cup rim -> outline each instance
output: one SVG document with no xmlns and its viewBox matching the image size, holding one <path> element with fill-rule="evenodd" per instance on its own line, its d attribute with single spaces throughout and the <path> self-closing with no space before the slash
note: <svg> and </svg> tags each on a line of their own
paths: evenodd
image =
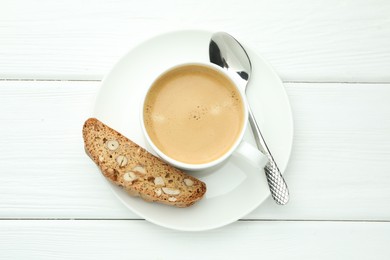
<svg viewBox="0 0 390 260">
<path fill-rule="evenodd" d="M 147 141 L 147 144 L 151 146 L 152 150 L 162 159 L 169 164 L 181 169 L 195 171 L 206 169 L 218 165 L 230 157 L 237 148 L 242 141 L 247 127 L 248 121 L 248 109 L 247 102 L 245 94 L 244 89 L 240 87 L 238 82 L 234 78 L 231 74 L 218 66 L 212 63 L 194 62 L 185 62 L 171 66 L 160 73 L 158 75 L 147 87 L 145 94 L 141 100 L 140 119 L 141 127 L 143 134 Z M 144 122 L 144 106 L 146 98 L 151 88 L 158 79 L 168 72 L 177 68 L 190 65 L 203 66 L 219 72 L 223 74 L 227 79 L 231 81 L 239 93 L 243 104 L 243 116 L 244 118 L 239 136 L 236 139 L 232 146 L 221 156 L 211 161 L 205 163 L 195 164 L 183 162 L 177 160 L 169 156 L 160 150 L 154 143 L 150 137 L 146 129 Z"/>
</svg>

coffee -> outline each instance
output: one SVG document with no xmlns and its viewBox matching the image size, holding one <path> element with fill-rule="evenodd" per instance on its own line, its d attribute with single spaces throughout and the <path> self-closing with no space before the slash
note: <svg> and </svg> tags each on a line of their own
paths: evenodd
<svg viewBox="0 0 390 260">
<path fill-rule="evenodd" d="M 144 104 L 143 110 L 144 124 L 149 137 L 161 152 L 178 161 L 193 164 L 201 164 L 210 162 L 224 155 L 235 143 L 240 136 L 244 122 L 244 106 L 240 94 L 232 81 L 220 72 L 206 66 L 190 64 L 177 67 L 165 73 L 155 81 L 147 94 Z"/>
</svg>

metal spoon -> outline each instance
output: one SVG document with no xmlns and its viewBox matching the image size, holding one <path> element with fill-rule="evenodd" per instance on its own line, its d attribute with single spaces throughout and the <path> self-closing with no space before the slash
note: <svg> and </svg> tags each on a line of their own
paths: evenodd
<svg viewBox="0 0 390 260">
<path fill-rule="evenodd" d="M 227 33 L 221 32 L 217 32 L 212 35 L 209 46 L 209 57 L 211 62 L 225 69 L 230 73 L 238 74 L 240 79 L 242 79 L 242 86 L 245 91 L 250 77 L 252 68 L 250 59 L 242 45 L 237 40 Z M 268 162 L 264 168 L 271 194 L 276 203 L 280 205 L 285 205 L 289 200 L 289 193 L 287 185 L 281 174 L 281 173 L 263 137 L 254 117 L 253 113 L 248 104 L 249 116 L 249 121 L 259 150 L 268 157 Z"/>
</svg>

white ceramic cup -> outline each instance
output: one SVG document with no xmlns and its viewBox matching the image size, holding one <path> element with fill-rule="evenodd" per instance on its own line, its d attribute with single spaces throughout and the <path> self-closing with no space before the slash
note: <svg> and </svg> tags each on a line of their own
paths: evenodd
<svg viewBox="0 0 390 260">
<path fill-rule="evenodd" d="M 188 65 L 200 65 L 221 73 L 232 82 L 240 96 L 243 103 L 244 116 L 243 114 L 244 121 L 240 132 L 233 145 L 221 156 L 214 160 L 200 164 L 194 164 L 182 162 L 174 159 L 160 150 L 153 142 L 147 132 L 144 121 L 144 106 L 145 100 L 150 88 L 154 85 L 154 83 L 159 77 L 150 85 L 146 92 L 146 93 L 141 102 L 140 117 L 142 130 L 148 144 L 155 152 L 162 159 L 169 164 L 181 169 L 194 171 L 206 169 L 216 166 L 228 159 L 233 153 L 239 156 L 255 167 L 263 168 L 268 161 L 267 157 L 252 145 L 245 141 L 243 139 L 248 123 L 248 106 L 246 97 L 243 88 L 240 88 L 238 81 L 234 79 L 234 75 L 230 75 L 224 70 L 218 66 L 210 63 L 185 63 L 176 65 L 159 74 L 162 75 L 175 68 Z"/>
</svg>

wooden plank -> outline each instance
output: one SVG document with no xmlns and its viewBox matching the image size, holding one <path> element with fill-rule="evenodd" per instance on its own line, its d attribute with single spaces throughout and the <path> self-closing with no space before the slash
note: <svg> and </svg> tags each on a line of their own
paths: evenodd
<svg viewBox="0 0 390 260">
<path fill-rule="evenodd" d="M 292 154 L 286 174 L 286 179 L 292 194 L 290 203 L 283 207 L 273 206 L 271 200 L 266 202 L 263 209 L 259 208 L 248 217 L 274 218 L 281 219 L 287 216 L 293 219 L 390 219 L 390 211 L 382 205 L 390 205 L 389 179 L 390 159 L 390 92 L 389 85 L 361 84 L 285 84 L 293 111 L 295 134 Z"/>
<path fill-rule="evenodd" d="M 89 220 L 81 221 L 8 221 L 2 220 L 0 224 L 0 259 L 7 259 L 180 259 L 327 259 L 388 259 L 390 255 L 390 223 L 383 223 L 323 222 L 281 222 L 269 221 L 257 222 L 239 222 L 224 228 L 206 232 L 193 233 L 173 231 L 155 226 L 144 221 L 93 221 Z"/>
<path fill-rule="evenodd" d="M 385 206 L 390 204 L 390 180 L 387 175 L 390 168 L 390 84 L 298 84 L 285 84 L 293 110 L 295 133 L 292 155 L 286 174 L 292 197 L 289 205 L 282 207 L 275 205 L 270 199 L 245 218 L 249 219 L 317 219 L 354 220 L 390 220 L 390 208 Z M 0 190 L 0 218 L 139 218 L 119 203 L 98 174 L 95 166 L 84 153 L 81 134 L 81 128 L 84 120 L 89 116 L 100 82 L 56 81 L 0 81 L 0 148 Z"/>
<path fill-rule="evenodd" d="M 66 218 L 103 216 L 109 218 L 119 216 L 137 217 L 122 206 L 114 197 L 102 178 L 96 176 L 96 168 L 85 154 L 81 133 L 83 122 L 91 115 L 92 107 L 99 82 L 72 82 L 50 81 L 43 82 L 29 81 L 0 81 L 0 137 L 0 147 L 9 147 L 0 151 L 0 205 L 1 217 L 41 217 Z"/>
<path fill-rule="evenodd" d="M 124 0 L 114 1 L 87 1 L 71 0 L 61 3 L 45 0 L 37 3 L 26 0 L 3 0 L 0 14 L 0 79 L 101 79 L 118 59 L 122 55 L 130 48 L 146 39 L 162 32 L 186 29 L 220 30 L 227 31 L 250 45 L 274 66 L 279 75 L 286 81 L 381 82 L 390 82 L 390 15 L 390 2 L 385 0 L 371 1 L 357 0 L 337 1 L 317 1 L 303 0 L 283 2 L 269 0 L 261 1 L 245 0 L 241 1 L 227 0 L 222 3 L 218 1 L 211 3 L 207 0 L 189 0 L 179 4 L 173 0 L 163 1 L 153 0 L 136 2 Z"/>
</svg>

